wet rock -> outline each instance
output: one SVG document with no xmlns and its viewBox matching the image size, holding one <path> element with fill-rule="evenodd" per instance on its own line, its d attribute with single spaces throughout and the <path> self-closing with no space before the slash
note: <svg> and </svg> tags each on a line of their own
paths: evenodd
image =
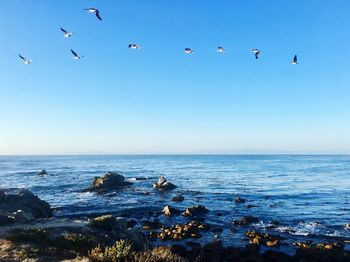
<svg viewBox="0 0 350 262">
<path fill-rule="evenodd" d="M 107 172 L 104 176 L 100 177 L 95 177 L 95 178 L 92 183 L 92 187 L 91 190 L 99 191 L 102 190 L 108 190 L 118 188 L 120 188 L 130 183 L 126 182 L 124 176 L 121 175 L 113 172 Z"/>
<path fill-rule="evenodd" d="M 165 206 L 163 210 L 162 211 L 164 215 L 169 216 L 175 215 L 180 213 L 180 211 L 175 208 L 169 206 Z"/>
<path fill-rule="evenodd" d="M 13 216 L 16 222 L 23 223 L 28 222 L 35 219 L 32 214 L 33 213 L 27 212 L 25 212 L 21 210 L 20 210 L 13 212 Z"/>
<path fill-rule="evenodd" d="M 299 248 L 310 248 L 312 243 L 312 241 L 310 240 L 308 240 L 304 242 L 294 242 L 293 245 Z"/>
<path fill-rule="evenodd" d="M 246 202 L 246 200 L 240 197 L 238 197 L 234 199 L 234 202 L 237 204 L 242 204 Z"/>
<path fill-rule="evenodd" d="M 153 186 L 153 188 L 160 190 L 171 190 L 176 188 L 177 187 L 173 184 L 167 181 L 167 179 L 163 176 L 161 176 L 157 182 Z"/>
<path fill-rule="evenodd" d="M 36 175 L 42 176 L 47 175 L 47 171 L 46 170 L 42 170 Z"/>
<path fill-rule="evenodd" d="M 259 219 L 255 217 L 251 216 L 246 216 L 244 217 L 239 220 L 234 220 L 233 223 L 235 225 L 249 225 L 254 223 L 258 223 L 259 221 Z"/>
<path fill-rule="evenodd" d="M 263 245 L 270 247 L 278 247 L 280 244 L 281 237 L 278 235 L 271 235 L 267 233 L 261 233 L 254 231 L 248 231 L 244 234 L 249 238 L 249 243 L 253 245 L 257 245 L 258 246 L 262 244 Z"/>
<path fill-rule="evenodd" d="M 183 214 L 185 216 L 200 216 L 204 215 L 208 212 L 210 211 L 204 206 L 200 205 L 197 206 L 193 206 L 186 208 L 186 209 Z"/>
<path fill-rule="evenodd" d="M 130 228 L 134 227 L 137 223 L 137 221 L 135 219 L 131 219 L 127 221 L 127 227 Z"/>
<path fill-rule="evenodd" d="M 22 190 L 17 194 L 3 194 L 0 202 L 1 218 L 1 223 L 5 224 L 12 222 L 27 222 L 39 218 L 48 218 L 53 216 L 53 214 L 50 205 L 46 202 L 40 199 L 31 192 L 26 190 Z"/>
<path fill-rule="evenodd" d="M 247 205 L 246 208 L 249 208 L 247 209 L 258 207 L 257 205 Z"/>
<path fill-rule="evenodd" d="M 146 230 L 151 230 L 163 228 L 161 227 L 163 226 L 161 222 L 157 221 L 145 221 L 143 224 L 143 229 Z"/>
<path fill-rule="evenodd" d="M 295 261 L 293 258 L 286 254 L 282 252 L 277 251 L 267 250 L 262 256 L 264 260 L 264 261 L 275 262 L 290 262 Z"/>
<path fill-rule="evenodd" d="M 177 195 L 172 198 L 172 201 L 175 202 L 183 202 L 184 200 L 184 196 L 180 194 L 181 195 Z"/>
</svg>

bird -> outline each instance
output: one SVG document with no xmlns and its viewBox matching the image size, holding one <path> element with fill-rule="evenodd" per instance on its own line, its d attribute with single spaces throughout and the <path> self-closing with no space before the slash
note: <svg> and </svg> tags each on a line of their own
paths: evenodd
<svg viewBox="0 0 350 262">
<path fill-rule="evenodd" d="M 225 53 L 225 49 L 223 47 L 219 46 L 218 48 L 217 46 L 217 52 L 220 53 Z"/>
<path fill-rule="evenodd" d="M 94 8 L 85 8 L 87 9 L 83 9 L 89 12 L 90 13 L 95 13 L 96 17 L 101 21 L 102 21 L 102 19 L 100 15 L 100 11 L 98 9 Z"/>
<path fill-rule="evenodd" d="M 76 53 L 72 48 L 71 50 L 72 55 L 73 53 L 73 59 L 79 60 L 80 59 L 85 56 L 81 56 Z"/>
<path fill-rule="evenodd" d="M 195 51 L 190 48 L 185 48 L 184 51 L 186 54 L 193 54 L 194 52 Z"/>
<path fill-rule="evenodd" d="M 297 55 L 296 54 L 293 58 L 292 62 L 290 63 L 294 65 L 299 64 L 298 61 Z"/>
<path fill-rule="evenodd" d="M 68 38 L 72 36 L 73 33 L 71 32 L 66 31 L 66 30 L 61 27 L 61 30 L 64 34 L 64 38 Z"/>
<path fill-rule="evenodd" d="M 28 64 L 27 65 L 32 63 L 32 60 L 30 59 L 28 59 L 19 54 L 19 56 L 22 60 L 24 64 Z"/>
<path fill-rule="evenodd" d="M 128 48 L 133 49 L 140 49 L 141 47 L 139 45 L 135 44 L 130 44 L 129 43 Z"/>
<path fill-rule="evenodd" d="M 261 52 L 259 49 L 255 48 L 251 50 L 255 55 L 255 58 L 258 59 Z"/>
</svg>

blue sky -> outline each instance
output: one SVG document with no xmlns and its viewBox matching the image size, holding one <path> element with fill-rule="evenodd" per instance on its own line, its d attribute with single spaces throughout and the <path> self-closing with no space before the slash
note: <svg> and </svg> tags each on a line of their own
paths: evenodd
<svg viewBox="0 0 350 262">
<path fill-rule="evenodd" d="M 71 154 L 124 153 L 350 153 L 350 69 L 349 1 L 295 0 L 286 1 L 264 0 L 205 0 L 139 0 L 135 1 L 95 0 L 65 0 L 55 1 L 33 0 L 1 0 L 0 7 L 4 11 L 0 18 L 0 131 L 0 154 Z M 103 22 L 81 9 L 93 6 L 100 9 Z M 36 60 L 30 66 L 21 64 L 18 53 Z M 59 29 L 61 26 L 75 33 L 70 39 L 64 39 Z M 70 51 L 71 47 L 85 57 L 79 61 L 73 60 Z M 257 62 L 250 51 L 254 47 L 262 50 L 261 58 Z M 223 56 L 215 52 L 216 46 L 224 46 L 228 52 Z M 139 50 L 128 50 L 128 43 L 137 43 L 143 47 Z M 298 54 L 300 65 L 289 64 L 294 54 Z M 194 48 L 195 54 L 187 55 L 182 52 L 185 47 Z"/>
</svg>

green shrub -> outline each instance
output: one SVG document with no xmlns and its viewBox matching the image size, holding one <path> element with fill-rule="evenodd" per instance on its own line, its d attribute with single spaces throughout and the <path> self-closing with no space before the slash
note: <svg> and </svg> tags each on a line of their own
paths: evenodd
<svg viewBox="0 0 350 262">
<path fill-rule="evenodd" d="M 106 262 L 104 261 L 113 262 L 117 262 L 121 261 L 125 258 L 131 254 L 132 248 L 128 241 L 122 240 L 120 240 L 116 242 L 114 246 L 102 248 L 99 246 L 96 247 L 89 252 L 89 256 L 93 261 Z"/>
<path fill-rule="evenodd" d="M 88 226 L 93 227 L 99 229 L 105 230 L 107 231 L 112 230 L 116 223 L 116 222 L 115 218 L 111 215 L 106 215 L 98 217 L 97 217 L 90 221 L 88 225 Z"/>
<path fill-rule="evenodd" d="M 188 260 L 187 259 L 173 253 L 166 247 L 158 247 L 153 249 L 142 252 L 134 252 L 127 260 L 127 261 L 138 262 L 188 262 Z"/>
</svg>

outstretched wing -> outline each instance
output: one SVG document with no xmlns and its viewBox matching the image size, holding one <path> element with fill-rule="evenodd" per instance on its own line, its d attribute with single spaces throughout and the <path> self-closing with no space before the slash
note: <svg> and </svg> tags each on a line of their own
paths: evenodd
<svg viewBox="0 0 350 262">
<path fill-rule="evenodd" d="M 97 9 L 95 13 L 97 18 L 101 21 L 102 21 L 102 17 L 101 19 L 100 14 L 98 10 Z"/>
<path fill-rule="evenodd" d="M 19 54 L 19 57 L 23 60 L 25 61 L 26 60 L 23 56 Z"/>
<path fill-rule="evenodd" d="M 67 33 L 67 31 L 61 27 L 61 31 L 65 33 Z"/>
<path fill-rule="evenodd" d="M 78 55 L 75 51 L 71 49 L 72 54 L 76 57 L 78 57 Z"/>
</svg>

